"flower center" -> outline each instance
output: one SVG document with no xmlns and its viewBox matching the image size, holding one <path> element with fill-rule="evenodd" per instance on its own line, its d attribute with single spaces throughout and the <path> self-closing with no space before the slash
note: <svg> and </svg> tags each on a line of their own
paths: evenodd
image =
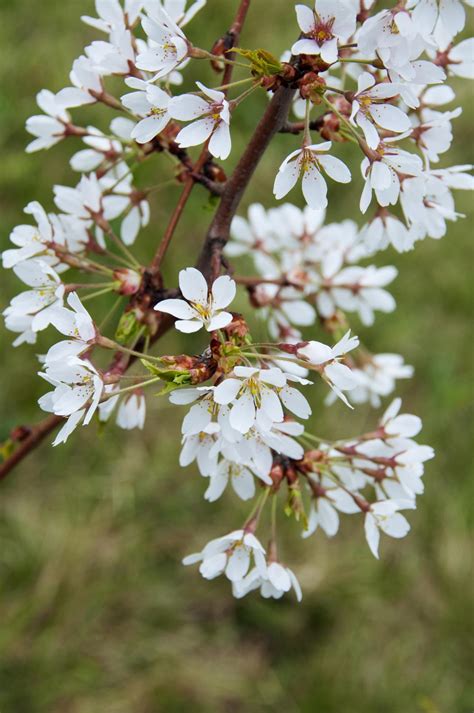
<svg viewBox="0 0 474 713">
<path fill-rule="evenodd" d="M 334 22 L 334 18 L 330 18 L 332 19 L 326 21 L 318 20 L 313 29 L 311 35 L 316 41 L 320 45 L 325 42 L 330 40 L 333 38 L 332 29 Z"/>
</svg>

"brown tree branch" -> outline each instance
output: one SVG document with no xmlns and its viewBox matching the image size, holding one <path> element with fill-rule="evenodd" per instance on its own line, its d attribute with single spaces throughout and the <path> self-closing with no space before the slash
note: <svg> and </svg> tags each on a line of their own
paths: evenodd
<svg viewBox="0 0 474 713">
<path fill-rule="evenodd" d="M 200 174 L 202 169 L 208 160 L 209 156 L 206 143 L 199 157 L 187 179 L 177 205 L 171 217 L 161 242 L 156 252 L 151 264 L 150 269 L 153 274 L 157 274 L 159 272 L 162 262 L 170 244 L 177 226 L 196 182 L 195 176 Z M 226 36 L 227 42 L 226 46 L 229 50 L 237 45 L 250 5 L 251 0 L 241 0 L 233 23 L 229 31 Z M 223 85 L 229 84 L 231 80 L 234 66 L 227 64 L 223 76 Z"/>
<path fill-rule="evenodd" d="M 229 238 L 230 225 L 246 189 L 267 147 L 274 136 L 286 122 L 295 91 L 292 87 L 281 86 L 275 93 L 257 127 L 235 170 L 225 185 L 219 205 L 207 234 L 204 245 L 197 263 L 197 268 L 212 282 L 220 272 L 223 250 Z"/>
<path fill-rule="evenodd" d="M 53 414 L 47 417 L 34 426 L 29 429 L 28 435 L 24 438 L 16 449 L 4 462 L 0 464 L 0 480 L 3 480 L 14 467 L 25 458 L 25 456 L 41 443 L 44 438 L 55 430 L 64 420 L 62 416 L 57 416 Z"/>
<path fill-rule="evenodd" d="M 282 85 L 275 93 L 256 129 L 234 172 L 225 185 L 220 203 L 207 234 L 197 265 L 210 281 L 219 274 L 222 263 L 222 251 L 229 238 L 230 225 L 246 189 L 270 141 L 286 122 L 295 90 Z M 63 417 L 53 415 L 47 417 L 31 428 L 31 432 L 9 458 L 0 465 L 0 481 L 52 432 L 62 423 Z M 191 175 L 186 184 L 166 232 L 167 240 L 164 248 L 160 246 L 153 262 L 156 274 L 156 264 L 160 265 L 193 186 L 194 180 Z M 236 43 L 251 0 L 242 0 L 233 28 L 238 28 L 233 37 Z M 173 325 L 173 320 L 167 315 L 163 315 L 160 325 L 152 340 L 154 344 Z M 133 362 L 133 358 L 123 361 L 123 355 L 117 355 L 110 368 L 124 373 Z M 203 157 L 207 155 L 207 149 L 198 160 L 195 170 Z"/>
</svg>

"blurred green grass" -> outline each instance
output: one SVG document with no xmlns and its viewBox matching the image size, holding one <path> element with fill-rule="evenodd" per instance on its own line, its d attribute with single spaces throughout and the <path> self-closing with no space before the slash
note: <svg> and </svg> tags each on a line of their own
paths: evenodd
<svg viewBox="0 0 474 713">
<path fill-rule="evenodd" d="M 145 432 L 126 435 L 112 427 L 100 436 L 94 426 L 77 432 L 66 446 L 53 450 L 46 444 L 18 468 L 1 486 L 0 539 L 1 626 L 0 631 L 0 712 L 5 713 L 172 713 L 191 709 L 197 713 L 284 712 L 293 713 L 468 713 L 472 708 L 472 575 L 470 549 L 472 526 L 472 327 L 472 199 L 459 191 L 456 206 L 470 217 L 452 225 L 443 241 L 428 240 L 404 257 L 388 251 L 378 262 L 396 264 L 401 271 L 393 290 L 400 307 L 394 315 L 380 315 L 373 330 L 357 329 L 374 351 L 399 351 L 416 367 L 416 378 L 400 388 L 407 409 L 424 417 L 422 441 L 436 446 L 437 458 L 426 469 L 426 490 L 416 513 L 409 513 L 413 529 L 406 541 L 383 541 L 381 562 L 374 561 L 365 544 L 360 519 L 344 519 L 339 536 L 330 542 L 320 534 L 302 543 L 292 523 L 282 523 L 281 543 L 284 556 L 301 578 L 304 601 L 261 602 L 255 595 L 235 602 L 225 581 L 203 582 L 197 572 L 181 567 L 179 560 L 210 538 L 237 526 L 247 509 L 230 496 L 211 506 L 202 502 L 203 483 L 192 467 L 183 472 L 177 465 L 179 413 L 161 401 L 151 402 Z M 38 8 L 26 0 L 0 0 L 1 246 L 6 247 L 10 228 L 22 221 L 22 207 L 35 198 L 52 210 L 51 184 L 73 184 L 77 177 L 68 167 L 71 146 L 61 145 L 46 153 L 25 156 L 24 120 L 35 111 L 34 95 L 42 87 L 57 90 L 66 84 L 66 69 L 94 34 L 77 20 L 83 12 L 92 12 L 92 2 L 44 0 Z M 0 439 L 16 423 L 41 417 L 34 402 L 44 389 L 35 373 L 35 355 L 47 343 L 12 351 L 10 334 L 3 331 Z M 291 3 L 254 1 L 241 46 L 262 46 L 279 55 L 295 35 Z M 166 267 L 172 285 L 179 268 L 191 263 L 211 215 L 204 192 L 197 188 Z M 318 387 L 314 399 L 314 430 L 333 436 L 355 434 L 376 416 L 362 407 L 352 414 L 339 404 L 329 410 L 320 405 L 325 391 Z M 256 199 L 272 206 L 270 187 L 274 171 L 295 141 L 283 136 L 272 145 L 250 188 L 243 207 Z M 447 160 L 450 165 L 472 160 L 472 93 L 465 83 L 457 83 L 465 114 L 455 123 L 455 142 Z M 235 2 L 209 0 L 208 8 L 189 30 L 206 47 L 228 26 Z M 177 189 L 157 196 L 151 225 L 139 240 L 139 255 L 146 260 L 161 235 Z M 329 220 L 355 215 L 360 186 L 356 180 L 350 187 L 331 186 Z M 233 132 L 236 147 L 231 166 L 266 102 L 261 95 L 244 104 Z M 17 280 L 4 271 L 0 288 L 4 305 L 18 289 Z M 143 186 L 168 166 L 159 157 L 142 171 Z M 169 334 L 162 346 L 164 352 L 185 348 L 177 335 Z M 103 114 L 92 109 L 84 114 L 105 129 Z M 341 147 L 341 156 L 350 158 L 350 147 Z M 359 175 L 352 155 L 353 174 Z"/>
</svg>

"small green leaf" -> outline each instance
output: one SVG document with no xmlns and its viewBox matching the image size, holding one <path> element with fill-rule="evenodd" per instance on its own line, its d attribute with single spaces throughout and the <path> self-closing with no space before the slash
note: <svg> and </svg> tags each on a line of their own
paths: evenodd
<svg viewBox="0 0 474 713">
<path fill-rule="evenodd" d="M 130 311 L 123 314 L 116 329 L 115 338 L 119 343 L 124 344 L 137 335 L 142 325 L 137 320 L 134 312 Z"/>
<path fill-rule="evenodd" d="M 258 77 L 269 76 L 278 74 L 282 71 L 283 67 L 277 58 L 269 52 L 263 49 L 250 50 L 239 48 L 234 48 L 232 51 L 242 56 L 251 62 L 251 70 L 254 75 Z"/>
</svg>

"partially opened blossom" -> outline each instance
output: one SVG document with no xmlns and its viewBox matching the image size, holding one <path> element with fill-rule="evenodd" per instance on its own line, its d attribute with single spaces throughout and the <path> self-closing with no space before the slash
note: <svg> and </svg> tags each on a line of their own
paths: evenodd
<svg viewBox="0 0 474 713">
<path fill-rule="evenodd" d="M 128 75 L 130 71 L 130 67 L 134 65 L 135 59 L 135 39 L 130 31 L 125 29 L 115 29 L 111 31 L 108 42 L 101 40 L 93 42 L 85 48 L 85 54 L 90 59 L 95 70 L 103 77 L 111 75 Z"/>
<path fill-rule="evenodd" d="M 225 310 L 235 297 L 236 287 L 235 282 L 227 276 L 221 276 L 214 281 L 210 290 L 204 276 L 194 268 L 187 268 L 179 273 L 179 279 L 180 289 L 184 299 L 166 299 L 154 306 L 157 311 L 165 312 L 179 318 L 175 325 L 179 331 L 190 333 L 198 331 L 203 327 L 210 332 L 226 327 L 232 320 L 232 314 Z"/>
<path fill-rule="evenodd" d="M 448 69 L 450 73 L 461 78 L 472 79 L 474 78 L 474 38 L 469 38 L 448 49 Z"/>
<path fill-rule="evenodd" d="M 323 143 L 306 146 L 289 154 L 280 167 L 274 183 L 273 191 L 276 198 L 280 199 L 287 195 L 301 177 L 303 194 L 308 205 L 312 208 L 318 210 L 324 209 L 327 205 L 327 184 L 322 174 L 323 170 L 334 180 L 341 183 L 348 183 L 351 179 L 351 174 L 348 168 L 340 159 L 326 154 L 331 148 L 331 142 L 323 142 Z"/>
<path fill-rule="evenodd" d="M 26 122 L 26 130 L 36 138 L 27 145 L 26 152 L 31 153 L 40 150 L 49 148 L 61 141 L 67 134 L 67 128 L 71 120 L 70 116 L 57 96 L 48 90 L 44 89 L 38 93 L 36 98 L 37 104 L 44 114 L 29 117 Z"/>
<path fill-rule="evenodd" d="M 21 293 L 13 298 L 10 304 L 3 313 L 5 317 L 15 321 L 20 317 L 32 315 L 31 330 L 35 333 L 46 328 L 49 324 L 56 308 L 62 307 L 65 288 L 55 270 L 42 260 L 27 260 L 19 263 L 13 268 L 16 276 L 32 289 Z"/>
<path fill-rule="evenodd" d="M 121 97 L 122 104 L 138 115 L 144 117 L 136 124 L 131 133 L 131 138 L 136 140 L 138 143 L 143 144 L 151 140 L 165 129 L 171 118 L 168 112 L 168 106 L 170 101 L 170 97 L 167 93 L 157 86 L 134 77 L 126 79 L 126 84 L 131 88 L 136 90 Z"/>
<path fill-rule="evenodd" d="M 223 493 L 230 482 L 232 488 L 239 498 L 245 501 L 251 499 L 255 494 L 256 488 L 253 474 L 245 465 L 224 459 L 219 464 L 216 468 L 210 475 L 209 484 L 204 497 L 210 502 L 216 501 Z"/>
<path fill-rule="evenodd" d="M 72 70 L 70 76 L 72 87 L 67 87 L 60 90 L 56 96 L 58 101 L 66 108 L 72 108 L 94 103 L 99 99 L 96 98 L 103 93 L 103 86 L 100 72 L 96 68 L 92 60 L 84 55 L 82 55 L 74 61 Z"/>
<path fill-rule="evenodd" d="M 276 561 L 272 561 L 268 566 L 264 575 L 256 566 L 247 574 L 245 578 L 233 584 L 233 594 L 237 599 L 241 598 L 250 592 L 259 589 L 262 597 L 266 599 L 270 598 L 279 599 L 293 588 L 298 602 L 302 601 L 302 592 L 298 581 L 292 570 L 284 566 L 280 563 Z"/>
<path fill-rule="evenodd" d="M 294 43 L 292 47 L 292 54 L 320 55 L 322 60 L 328 64 L 336 62 L 338 55 L 338 40 L 344 40 L 348 38 L 354 33 L 356 25 L 356 10 L 351 4 L 336 0 L 316 0 L 314 11 L 305 5 L 296 5 L 297 20 L 300 28 L 305 37 Z"/>
<path fill-rule="evenodd" d="M 400 253 L 408 251 L 412 249 L 415 241 L 414 233 L 409 231 L 404 223 L 394 216 L 385 211 L 376 215 L 374 219 L 361 230 L 361 239 L 367 247 L 371 254 L 386 249 L 390 244 Z"/>
<path fill-rule="evenodd" d="M 87 148 L 77 152 L 71 157 L 70 162 L 71 168 L 82 173 L 88 173 L 97 169 L 102 164 L 110 162 L 115 162 L 123 154 L 123 146 L 119 139 L 116 140 L 104 135 L 104 133 L 95 127 L 90 126 L 87 130 L 88 134 L 82 139 Z M 110 129 L 111 133 L 115 133 L 118 128 L 128 124 L 129 120 L 122 118 L 117 118 L 111 122 Z M 134 124 L 130 122 L 132 129 Z"/>
<path fill-rule="evenodd" d="M 402 538 L 410 531 L 410 525 L 404 516 L 398 511 L 401 509 L 414 508 L 410 500 L 403 501 L 385 500 L 371 504 L 370 509 L 366 514 L 364 526 L 367 542 L 372 553 L 378 560 L 379 556 L 378 550 L 380 538 L 380 531 L 394 538 Z"/>
<path fill-rule="evenodd" d="M 378 132 L 377 127 L 394 132 L 401 133 L 410 129 L 412 123 L 405 112 L 385 100 L 399 96 L 400 91 L 397 85 L 387 82 L 376 84 L 376 77 L 364 71 L 358 78 L 358 88 L 352 101 L 352 110 L 350 119 L 352 123 L 360 127 L 364 133 L 368 146 L 372 149 L 376 149 L 381 140 Z"/>
<path fill-rule="evenodd" d="M 57 207 L 77 220 L 83 222 L 89 228 L 98 215 L 107 220 L 112 220 L 118 217 L 128 204 L 128 198 L 117 194 L 106 194 L 107 182 L 100 181 L 94 172 L 87 176 L 83 175 L 80 181 L 75 188 L 59 185 L 54 186 L 54 199 Z M 113 183 L 117 183 L 116 179 L 109 178 Z"/>
<path fill-rule="evenodd" d="M 136 59 L 136 65 L 139 69 L 154 73 L 154 79 L 164 77 L 175 69 L 188 56 L 188 45 L 187 40 L 182 30 L 162 8 L 156 7 L 156 17 L 146 16 L 142 17 L 142 27 L 149 39 L 149 44 L 148 48 L 139 53 Z"/>
<path fill-rule="evenodd" d="M 159 18 L 163 10 L 177 26 L 182 27 L 189 23 L 193 18 L 206 4 L 208 0 L 144 0 L 143 5 L 150 16 Z"/>
<path fill-rule="evenodd" d="M 302 537 L 306 539 L 312 535 L 320 527 L 328 537 L 332 537 L 339 531 L 339 516 L 338 511 L 343 513 L 350 514 L 359 512 L 359 508 L 349 493 L 344 489 L 340 487 L 335 487 L 333 482 L 328 478 L 323 478 L 320 488 L 320 495 L 312 500 L 308 518 L 307 527 L 303 530 Z"/>
<path fill-rule="evenodd" d="M 109 385 L 105 387 L 104 393 L 110 394 L 110 397 L 100 403 L 98 409 L 100 422 L 107 422 L 116 409 L 116 425 L 125 430 L 131 430 L 136 428 L 143 430 L 145 422 L 146 410 L 146 401 L 143 393 L 140 389 L 130 394 L 120 395 L 112 395 L 117 388 Z"/>
<path fill-rule="evenodd" d="M 143 0 L 124 0 L 123 8 L 119 0 L 96 0 L 95 7 L 98 17 L 93 17 L 86 15 L 81 16 L 81 20 L 92 27 L 108 34 L 117 29 L 124 29 L 127 25 L 130 27 L 135 23 L 144 4 Z"/>
<path fill-rule="evenodd" d="M 397 148 L 393 144 L 394 139 L 386 139 L 379 144 L 377 151 L 378 156 L 373 161 L 366 157 L 362 162 L 361 169 L 365 182 L 360 201 L 360 211 L 365 213 L 372 199 L 372 191 L 374 191 L 378 202 L 383 207 L 396 204 L 400 193 L 400 175 L 415 176 L 420 175 L 423 170 L 423 164 L 420 157 L 407 151 Z"/>
<path fill-rule="evenodd" d="M 33 257 L 43 254 L 48 261 L 58 262 L 58 261 L 49 245 L 53 238 L 53 228 L 49 217 L 42 206 L 35 201 L 30 203 L 25 207 L 24 212 L 34 216 L 37 226 L 25 225 L 16 226 L 10 235 L 10 240 L 17 248 L 9 249 L 2 252 L 2 260 L 4 268 L 10 268 Z"/>
<path fill-rule="evenodd" d="M 169 114 L 175 119 L 182 121 L 192 121 L 192 123 L 182 129 L 176 137 L 176 142 L 182 147 L 196 146 L 203 143 L 209 139 L 209 152 L 215 157 L 224 160 L 229 156 L 231 150 L 230 121 L 230 108 L 223 92 L 206 87 L 200 81 L 197 85 L 206 98 L 193 94 L 186 94 L 174 97 L 170 100 L 168 108 Z"/>
<path fill-rule="evenodd" d="M 104 384 L 102 378 L 91 362 L 74 357 L 70 357 L 64 360 L 54 362 L 47 365 L 44 372 L 40 372 L 40 376 L 53 386 L 54 390 L 41 397 L 38 403 L 43 410 L 69 418 L 52 445 L 64 442 L 77 425 L 82 421 L 83 425 L 87 425 L 93 417 L 104 391 Z"/>
<path fill-rule="evenodd" d="M 451 146 L 453 135 L 451 121 L 461 115 L 462 111 L 460 107 L 452 111 L 441 112 L 426 108 L 422 110 L 422 120 L 415 128 L 413 132 L 413 136 L 424 155 L 428 158 L 430 162 L 438 162 L 441 154 L 447 152 Z"/>
<path fill-rule="evenodd" d="M 351 406 L 343 392 L 352 390 L 357 384 L 357 380 L 351 369 L 340 361 L 348 352 L 358 347 L 359 343 L 359 339 L 355 336 L 351 337 L 349 330 L 344 336 L 334 347 L 330 347 L 322 342 L 312 341 L 298 345 L 296 352 L 297 356 L 302 359 L 310 365 L 318 369 L 323 377 L 341 400 L 349 406 Z"/>
<path fill-rule="evenodd" d="M 34 317 L 31 315 L 20 315 L 16 313 L 8 311 L 8 307 L 4 312 L 5 328 L 13 332 L 18 335 L 12 343 L 12 347 L 17 347 L 23 344 L 35 344 L 37 339 L 37 333 L 32 328 L 32 322 Z"/>
<path fill-rule="evenodd" d="M 212 579 L 224 573 L 230 581 L 235 582 L 242 580 L 248 572 L 253 559 L 257 570 L 263 574 L 266 573 L 265 551 L 259 541 L 252 533 L 241 530 L 236 530 L 223 537 L 213 540 L 207 544 L 201 552 L 187 556 L 183 560 L 183 564 L 189 565 L 201 562 L 199 570 L 205 579 Z"/>
<path fill-rule="evenodd" d="M 67 301 L 68 307 L 57 307 L 51 310 L 49 316 L 50 323 L 62 334 L 70 338 L 56 344 L 51 347 L 46 356 L 46 364 L 59 361 L 70 356 L 77 356 L 87 350 L 95 341 L 97 334 L 96 328 L 92 319 L 89 313 L 82 304 L 79 298 L 75 292 L 71 292 L 68 296 Z"/>
</svg>

